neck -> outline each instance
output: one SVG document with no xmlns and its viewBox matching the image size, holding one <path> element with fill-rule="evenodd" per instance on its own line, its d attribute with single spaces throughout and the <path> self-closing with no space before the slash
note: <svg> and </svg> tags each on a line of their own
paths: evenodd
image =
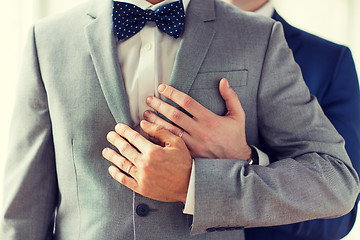
<svg viewBox="0 0 360 240">
<path fill-rule="evenodd" d="M 243 10 L 248 11 L 254 12 L 255 11 L 259 9 L 267 3 L 270 1 L 268 0 L 224 0 L 224 1 L 236 6 Z"/>
<path fill-rule="evenodd" d="M 145 0 L 148 2 L 155 5 L 156 4 L 157 4 L 164 1 L 165 0 Z"/>
</svg>

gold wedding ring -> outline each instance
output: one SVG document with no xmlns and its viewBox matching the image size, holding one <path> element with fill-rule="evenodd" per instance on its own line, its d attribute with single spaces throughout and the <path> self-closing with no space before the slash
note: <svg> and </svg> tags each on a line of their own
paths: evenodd
<svg viewBox="0 0 360 240">
<path fill-rule="evenodd" d="M 181 139 L 184 133 L 184 130 L 181 129 L 179 134 L 178 135 Z"/>
<path fill-rule="evenodd" d="M 130 172 L 130 171 L 134 165 L 132 164 L 131 163 L 127 169 L 126 173 L 129 175 L 131 175 Z"/>
</svg>

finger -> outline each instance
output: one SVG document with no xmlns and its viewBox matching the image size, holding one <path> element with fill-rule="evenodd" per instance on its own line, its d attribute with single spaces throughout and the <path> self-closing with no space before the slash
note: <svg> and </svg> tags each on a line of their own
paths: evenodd
<svg viewBox="0 0 360 240">
<path fill-rule="evenodd" d="M 168 131 L 163 127 L 162 126 L 151 123 L 145 120 L 142 120 L 140 123 L 141 128 L 149 135 L 157 139 L 161 142 L 164 143 L 165 147 L 171 145 L 176 145 L 180 142 L 179 141 L 181 138 Z"/>
<path fill-rule="evenodd" d="M 219 90 L 221 95 L 225 102 L 228 111 L 227 116 L 238 117 L 244 115 L 244 111 L 242 107 L 238 97 L 234 90 L 231 88 L 227 79 L 223 78 L 220 82 L 219 86 Z"/>
<path fill-rule="evenodd" d="M 113 150 L 109 148 L 105 148 L 102 152 L 103 157 L 112 163 L 120 169 L 125 172 L 134 177 L 136 177 L 137 168 L 136 167 L 134 164 L 125 158 L 123 157 Z M 134 166 L 131 169 L 131 173 L 129 173 L 130 166 Z"/>
<path fill-rule="evenodd" d="M 161 84 L 158 88 L 159 93 L 167 98 L 171 99 L 174 102 L 180 106 L 188 112 L 194 117 L 199 119 L 206 118 L 210 112 L 209 110 L 204 107 L 199 103 L 188 95 L 170 86 L 165 84 Z"/>
<path fill-rule="evenodd" d="M 117 181 L 127 187 L 134 191 L 137 189 L 138 185 L 137 181 L 133 178 L 130 177 L 123 173 L 117 168 L 114 166 L 110 166 L 108 170 L 109 170 L 110 175 Z"/>
<path fill-rule="evenodd" d="M 151 96 L 146 99 L 146 104 L 163 115 L 168 119 L 177 125 L 190 131 L 194 126 L 194 119 L 193 119 L 178 109 L 164 102 L 161 99 Z"/>
<path fill-rule="evenodd" d="M 136 149 L 123 138 L 118 134 L 115 132 L 112 131 L 108 133 L 107 138 L 110 143 L 115 146 L 124 157 L 130 161 L 135 165 L 137 165 L 137 160 L 140 156 L 140 154 L 138 150 Z"/>
<path fill-rule="evenodd" d="M 151 142 L 149 141 L 136 131 L 124 124 L 119 123 L 119 124 L 116 125 L 115 130 L 120 136 L 124 138 L 130 143 L 134 146 L 141 152 L 150 145 L 151 145 Z"/>
<path fill-rule="evenodd" d="M 144 112 L 144 119 L 147 120 L 147 121 L 163 127 L 175 135 L 183 139 L 186 145 L 192 140 L 190 134 L 185 131 L 184 130 L 177 127 L 164 120 L 151 111 L 150 112 L 149 110 Z M 155 143 L 159 145 L 160 141 L 157 139 L 151 136 L 150 135 L 150 139 Z"/>
<path fill-rule="evenodd" d="M 186 134 L 183 130 L 179 128 L 164 120 L 150 110 L 146 110 L 143 115 L 145 120 L 149 121 L 150 122 L 161 126 L 165 128 L 165 129 L 178 136 L 183 133 L 184 134 Z"/>
</svg>

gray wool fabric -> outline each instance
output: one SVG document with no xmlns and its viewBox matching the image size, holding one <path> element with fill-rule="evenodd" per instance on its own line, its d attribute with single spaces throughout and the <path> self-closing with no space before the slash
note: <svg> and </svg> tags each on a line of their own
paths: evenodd
<svg viewBox="0 0 360 240">
<path fill-rule="evenodd" d="M 111 20 L 112 0 L 93 0 L 63 14 L 47 18 L 36 24 L 30 34 L 24 57 L 25 61 L 21 72 L 18 97 L 11 130 L 10 151 L 5 170 L 5 188 L 0 238 L 8 240 L 23 239 L 33 240 L 50 239 L 66 240 L 79 239 L 150 239 L 244 239 L 243 228 L 280 225 L 318 218 L 337 217 L 351 211 L 359 190 L 359 180 L 344 149 L 344 141 L 325 117 L 315 98 L 310 95 L 284 38 L 281 24 L 254 14 L 245 13 L 219 0 L 191 0 L 187 12 L 185 28 L 170 83 L 174 87 L 186 93 L 217 114 L 226 114 L 226 108 L 217 88 L 221 78 L 226 77 L 238 95 L 246 115 L 246 133 L 248 144 L 254 145 L 270 154 L 271 164 L 266 167 L 248 165 L 246 161 L 234 159 L 195 159 L 195 213 L 193 217 L 182 213 L 183 203 L 162 203 L 138 195 L 111 178 L 107 171 L 109 164 L 101 155 L 102 149 L 108 146 L 105 136 L 119 122 L 131 125 L 128 99 L 117 56 L 116 43 Z M 138 204 L 147 204 L 151 210 L 145 218 L 135 213 Z M 55 236 L 53 236 L 53 221 L 56 208 Z"/>
</svg>

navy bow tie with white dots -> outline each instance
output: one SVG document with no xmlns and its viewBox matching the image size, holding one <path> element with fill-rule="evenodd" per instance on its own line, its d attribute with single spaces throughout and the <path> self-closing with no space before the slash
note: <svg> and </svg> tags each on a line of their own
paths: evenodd
<svg viewBox="0 0 360 240">
<path fill-rule="evenodd" d="M 138 32 L 143 28 L 147 21 L 154 21 L 159 29 L 163 32 L 175 38 L 179 37 L 183 26 L 185 21 L 184 7 L 183 6 L 182 0 L 174 2 L 161 6 L 154 11 L 150 10 L 151 9 L 144 10 L 132 4 L 127 3 L 123 2 L 118 2 L 114 1 L 113 10 L 113 22 L 114 30 L 119 40 L 130 38 Z"/>
</svg>

